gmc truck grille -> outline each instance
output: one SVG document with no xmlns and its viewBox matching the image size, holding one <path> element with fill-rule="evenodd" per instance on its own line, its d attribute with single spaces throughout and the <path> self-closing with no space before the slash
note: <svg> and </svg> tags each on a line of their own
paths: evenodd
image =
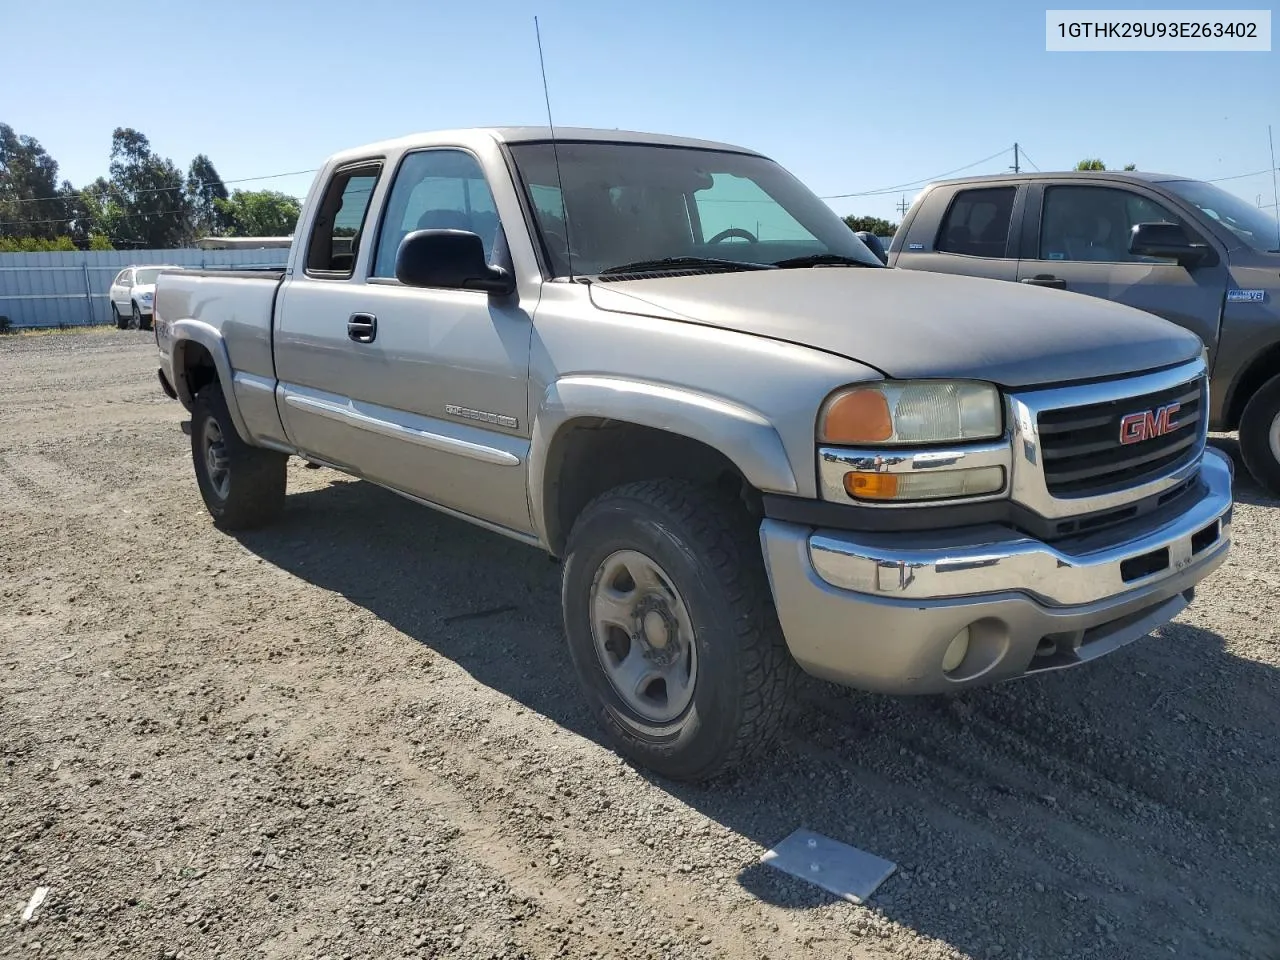
<svg viewBox="0 0 1280 960">
<path fill-rule="evenodd" d="M 1050 494 L 1059 498 L 1086 497 L 1135 486 L 1157 479 L 1192 461 L 1201 453 L 1205 412 L 1206 384 L 1202 377 L 1159 392 L 1111 402 L 1044 411 L 1037 416 L 1046 485 Z"/>
</svg>

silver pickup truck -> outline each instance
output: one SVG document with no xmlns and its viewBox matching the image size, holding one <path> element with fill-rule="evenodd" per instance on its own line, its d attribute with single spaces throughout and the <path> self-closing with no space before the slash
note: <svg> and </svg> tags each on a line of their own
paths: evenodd
<svg viewBox="0 0 1280 960">
<path fill-rule="evenodd" d="M 413 136 L 336 154 L 316 175 L 284 271 L 164 273 L 154 302 L 161 385 L 191 412 L 191 446 L 198 485 L 216 525 L 229 530 L 265 524 L 284 508 L 288 456 L 330 466 L 549 553 L 563 562 L 562 610 L 572 658 L 590 705 L 621 753 L 671 778 L 705 779 L 731 767 L 773 737 L 799 668 L 856 688 L 896 694 L 940 693 L 1082 664 L 1143 636 L 1178 614 L 1229 551 L 1232 467 L 1206 444 L 1208 385 L 1201 339 L 1155 316 L 1094 298 L 992 281 L 886 269 L 827 206 L 773 161 L 735 145 L 613 131 L 521 129 L 460 130 Z"/>
</svg>

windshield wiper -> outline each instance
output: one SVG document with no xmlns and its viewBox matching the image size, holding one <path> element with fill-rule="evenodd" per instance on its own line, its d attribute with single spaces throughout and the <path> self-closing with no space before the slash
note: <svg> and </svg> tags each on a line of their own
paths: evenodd
<svg viewBox="0 0 1280 960">
<path fill-rule="evenodd" d="M 866 267 L 879 266 L 856 258 L 832 253 L 822 253 L 789 258 L 775 262 L 774 266 L 780 268 L 798 268 L 829 265 L 837 265 Z"/>
<path fill-rule="evenodd" d="M 610 275 L 695 267 L 726 267 L 742 271 L 753 270 L 775 269 L 775 264 L 737 261 L 725 259 L 686 256 L 637 261 L 610 267 L 599 272 L 599 275 Z"/>
</svg>

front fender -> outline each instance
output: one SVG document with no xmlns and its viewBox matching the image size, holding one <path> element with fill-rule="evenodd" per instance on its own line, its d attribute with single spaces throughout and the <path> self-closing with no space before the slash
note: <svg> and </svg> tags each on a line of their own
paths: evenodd
<svg viewBox="0 0 1280 960">
<path fill-rule="evenodd" d="M 548 386 L 534 418 L 528 464 L 530 508 L 535 529 L 543 543 L 549 543 L 545 483 L 552 444 L 562 426 L 578 418 L 613 419 L 694 439 L 724 454 L 758 491 L 795 495 L 798 491 L 795 475 L 780 436 L 763 414 L 731 401 L 672 386 L 622 378 L 583 375 L 563 377 Z"/>
<path fill-rule="evenodd" d="M 210 324 L 194 319 L 183 319 L 168 324 L 170 368 L 173 374 L 172 385 L 184 407 L 191 409 L 193 395 L 185 374 L 186 351 L 193 343 L 202 346 L 212 358 L 228 410 L 238 434 L 245 443 L 252 444 L 253 440 L 248 430 L 234 390 L 234 374 L 226 342 L 219 331 Z"/>
</svg>

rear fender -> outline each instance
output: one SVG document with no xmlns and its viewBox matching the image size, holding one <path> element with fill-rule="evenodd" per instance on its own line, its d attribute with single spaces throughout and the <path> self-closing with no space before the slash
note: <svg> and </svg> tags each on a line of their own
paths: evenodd
<svg viewBox="0 0 1280 960">
<path fill-rule="evenodd" d="M 234 375 L 226 342 L 218 330 L 210 324 L 194 319 L 185 319 L 173 322 L 169 327 L 171 369 L 173 373 L 173 387 L 184 406 L 190 411 L 194 397 L 185 373 L 186 369 L 187 352 L 192 344 L 197 344 L 204 348 L 212 358 L 225 401 L 233 423 L 242 440 L 248 445 L 254 442 L 244 420 L 234 389 Z"/>
</svg>

